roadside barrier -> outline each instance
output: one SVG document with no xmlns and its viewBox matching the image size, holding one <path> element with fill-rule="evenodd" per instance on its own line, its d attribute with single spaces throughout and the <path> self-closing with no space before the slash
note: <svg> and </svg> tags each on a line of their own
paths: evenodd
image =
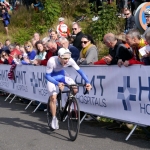
<svg viewBox="0 0 150 150">
<path fill-rule="evenodd" d="M 83 66 L 81 67 L 88 77 L 91 82 L 92 87 L 93 87 L 89 94 L 90 95 L 83 95 L 83 89 L 81 86 L 79 89 L 79 93 L 76 95 L 81 111 L 85 112 L 84 118 L 87 114 L 91 114 L 111 118 L 115 120 L 119 120 L 125 122 L 134 124 L 134 127 L 129 134 L 126 139 L 127 141 L 138 125 L 139 126 L 150 126 L 150 120 L 148 119 L 150 114 L 150 66 L 135 65 L 128 67 L 123 67 L 119 68 L 118 66 Z M 40 102 L 33 112 L 35 112 L 42 103 L 47 103 L 49 95 L 45 78 L 45 66 L 29 66 L 25 65 L 21 66 L 17 66 L 15 72 L 15 81 L 9 80 L 7 75 L 9 71 L 10 67 L 9 65 L 1 65 L 0 70 L 0 89 L 10 94 L 6 97 L 5 102 L 9 98 L 11 94 L 15 94 L 14 95 L 10 102 L 11 104 L 16 96 L 24 97 L 32 101 L 24 108 L 27 109 L 30 105 L 35 100 Z M 81 77 L 71 66 L 65 69 L 70 76 L 78 83 L 84 83 L 84 81 Z M 64 102 L 65 100 L 65 94 L 64 96 Z"/>
</svg>

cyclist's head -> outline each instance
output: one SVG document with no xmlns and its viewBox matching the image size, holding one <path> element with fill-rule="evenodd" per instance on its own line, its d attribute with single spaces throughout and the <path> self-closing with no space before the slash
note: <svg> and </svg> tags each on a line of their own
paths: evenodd
<svg viewBox="0 0 150 150">
<path fill-rule="evenodd" d="M 60 64 L 61 62 L 62 66 L 65 66 L 68 62 L 71 57 L 71 51 L 70 53 L 69 49 L 64 48 L 60 48 L 58 52 L 58 57 L 60 61 Z"/>
</svg>

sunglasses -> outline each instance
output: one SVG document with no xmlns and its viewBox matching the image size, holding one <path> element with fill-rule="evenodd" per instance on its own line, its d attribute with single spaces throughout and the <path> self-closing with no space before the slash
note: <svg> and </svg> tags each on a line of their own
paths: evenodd
<svg viewBox="0 0 150 150">
<path fill-rule="evenodd" d="M 87 44 L 89 41 L 81 41 L 81 43 Z"/>
<path fill-rule="evenodd" d="M 130 14 L 130 13 L 126 14 L 123 15 L 127 15 L 126 16 Z"/>
<path fill-rule="evenodd" d="M 77 30 L 77 28 L 72 28 L 72 30 Z"/>
<path fill-rule="evenodd" d="M 25 46 L 25 48 L 30 48 L 30 46 Z"/>
</svg>

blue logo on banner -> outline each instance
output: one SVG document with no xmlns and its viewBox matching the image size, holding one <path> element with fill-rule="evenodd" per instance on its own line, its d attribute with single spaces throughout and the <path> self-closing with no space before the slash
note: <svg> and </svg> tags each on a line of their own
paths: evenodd
<svg viewBox="0 0 150 150">
<path fill-rule="evenodd" d="M 30 78 L 31 86 L 33 86 L 33 93 L 36 94 L 36 89 L 38 86 L 38 79 L 35 78 L 35 75 L 33 71 L 32 74 L 32 78 Z"/>
<path fill-rule="evenodd" d="M 130 85 L 130 77 L 128 76 L 124 76 L 123 79 L 123 87 L 118 87 L 118 92 L 117 99 L 121 99 L 123 104 L 124 110 L 129 111 L 131 111 L 131 108 L 130 101 L 136 101 L 136 95 L 137 89 L 135 88 L 131 88 Z"/>
</svg>

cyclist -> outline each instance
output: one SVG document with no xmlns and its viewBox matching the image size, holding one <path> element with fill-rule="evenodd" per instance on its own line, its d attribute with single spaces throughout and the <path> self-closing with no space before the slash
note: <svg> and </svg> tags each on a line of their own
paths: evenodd
<svg viewBox="0 0 150 150">
<path fill-rule="evenodd" d="M 51 125 L 52 129 L 59 129 L 58 121 L 56 115 L 56 102 L 57 98 L 58 90 L 56 87 L 56 84 L 60 90 L 63 90 L 64 88 L 64 84 L 69 84 L 67 85 L 75 84 L 74 80 L 68 76 L 66 74 L 64 70 L 62 69 L 65 67 L 72 66 L 81 76 L 84 80 L 85 80 L 86 84 L 85 86 L 88 91 L 91 89 L 91 86 L 89 81 L 85 74 L 83 72 L 73 59 L 71 57 L 71 53 L 68 49 L 62 48 L 60 48 L 58 52 L 58 56 L 54 56 L 49 59 L 47 65 L 46 70 L 46 74 L 45 76 L 48 81 L 47 83 L 48 89 L 50 93 L 50 103 L 49 103 L 52 115 L 52 120 Z M 74 91 L 74 93 L 77 93 L 77 88 L 75 88 Z"/>
</svg>

